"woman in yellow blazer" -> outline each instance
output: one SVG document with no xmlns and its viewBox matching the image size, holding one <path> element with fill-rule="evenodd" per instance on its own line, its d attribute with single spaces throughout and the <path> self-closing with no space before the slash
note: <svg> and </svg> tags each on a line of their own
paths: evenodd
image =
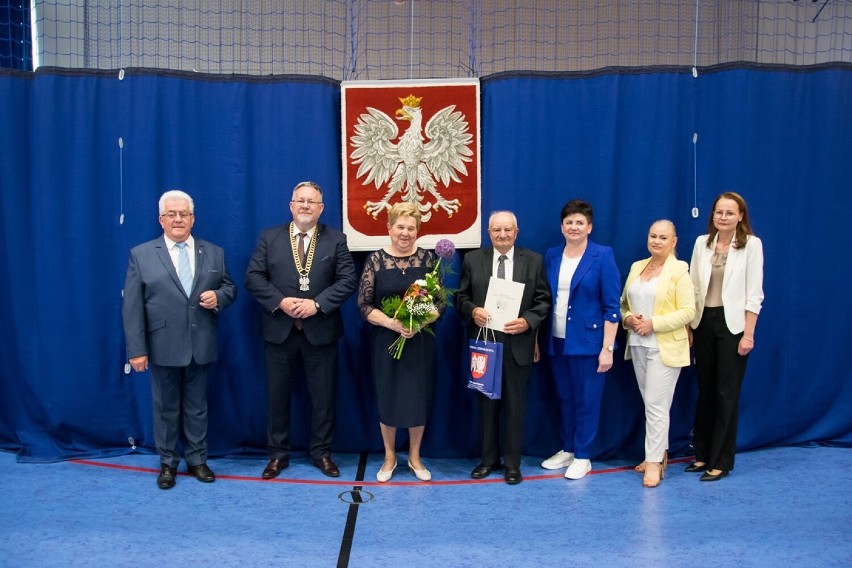
<svg viewBox="0 0 852 568">
<path fill-rule="evenodd" d="M 643 483 L 644 487 L 656 487 L 663 478 L 666 465 L 670 407 L 681 368 L 690 365 L 688 336 L 686 326 L 695 316 L 695 293 L 686 262 L 677 260 L 674 249 L 677 242 L 675 227 L 670 221 L 660 220 L 651 225 L 647 242 L 651 257 L 632 264 L 621 298 L 622 325 L 629 331 L 625 357 L 632 360 L 638 384 L 645 406 L 646 424 L 645 461 L 635 469 L 644 473 Z"/>
</svg>

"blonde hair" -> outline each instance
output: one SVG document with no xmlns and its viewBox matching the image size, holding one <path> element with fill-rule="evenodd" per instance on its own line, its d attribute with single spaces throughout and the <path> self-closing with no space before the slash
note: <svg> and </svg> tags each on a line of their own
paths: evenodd
<svg viewBox="0 0 852 568">
<path fill-rule="evenodd" d="M 422 214 L 416 204 L 405 201 L 404 200 L 393 205 L 388 212 L 388 227 L 392 226 L 401 217 L 411 217 L 415 219 L 417 229 L 419 230 L 422 218 Z"/>
<path fill-rule="evenodd" d="M 667 219 L 659 219 L 654 221 L 649 228 L 649 232 L 654 225 L 659 224 L 665 224 L 669 226 L 672 231 L 672 235 L 675 240 L 677 239 L 677 231 L 675 226 L 673 222 Z M 671 257 L 677 258 L 676 246 L 672 246 Z"/>
</svg>

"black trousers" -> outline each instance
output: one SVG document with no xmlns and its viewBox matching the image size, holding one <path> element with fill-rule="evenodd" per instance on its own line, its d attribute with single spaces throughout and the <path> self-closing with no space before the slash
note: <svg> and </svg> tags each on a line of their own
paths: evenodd
<svg viewBox="0 0 852 568">
<path fill-rule="evenodd" d="M 491 400 L 481 394 L 477 395 L 480 401 L 482 425 L 482 464 L 487 465 L 496 465 L 500 463 L 500 431 L 501 413 L 504 419 L 503 444 L 504 463 L 507 468 L 520 468 L 520 462 L 524 441 L 525 415 L 525 402 L 532 365 L 518 366 L 510 352 L 507 348 L 504 352 L 501 400 Z"/>
<path fill-rule="evenodd" d="M 697 461 L 707 463 L 708 469 L 733 470 L 735 457 L 738 417 L 738 407 L 742 383 L 746 369 L 747 357 L 739 355 L 737 351 L 742 334 L 732 334 L 727 328 L 723 307 L 704 308 L 700 325 L 694 332 L 694 344 L 698 382 L 698 399 L 694 429 L 694 444 Z"/>
<path fill-rule="evenodd" d="M 290 416 L 292 392 L 296 379 L 296 372 L 300 365 L 304 368 L 311 410 L 310 456 L 315 459 L 330 456 L 334 424 L 335 385 L 338 357 L 338 347 L 336 341 L 326 345 L 317 346 L 310 344 L 302 331 L 294 329 L 286 340 L 280 344 L 265 342 L 265 356 L 267 379 L 267 450 L 271 459 L 289 459 L 291 449 L 290 434 Z"/>
</svg>

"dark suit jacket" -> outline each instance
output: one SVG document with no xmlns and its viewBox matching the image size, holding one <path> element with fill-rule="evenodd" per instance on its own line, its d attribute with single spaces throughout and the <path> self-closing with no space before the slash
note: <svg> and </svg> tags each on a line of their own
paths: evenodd
<svg viewBox="0 0 852 568">
<path fill-rule="evenodd" d="M 611 248 L 588 241 L 586 249 L 571 280 L 568 312 L 566 320 L 566 334 L 563 355 L 579 355 L 594 356 L 599 354 L 603 345 L 605 322 L 618 323 L 620 319 L 620 306 L 621 278 Z M 548 249 L 545 258 L 545 262 L 550 288 L 555 299 L 563 253 L 564 245 Z M 552 336 L 552 321 L 547 322 L 542 338 L 542 348 L 549 355 L 554 355 Z"/>
<path fill-rule="evenodd" d="M 126 277 L 122 312 L 129 359 L 147 354 L 150 363 L 162 366 L 187 366 L 194 357 L 198 364 L 207 364 L 217 359 L 217 342 L 218 312 L 232 303 L 236 299 L 237 290 L 226 268 L 223 249 L 207 241 L 195 238 L 195 273 L 192 291 L 189 297 L 185 294 L 163 237 L 138 245 L 131 250 Z M 200 292 L 211 289 L 217 294 L 218 310 L 209 310 L 199 306 Z"/>
<path fill-rule="evenodd" d="M 514 335 L 506 335 L 501 332 L 496 332 L 497 341 L 504 343 L 504 350 L 510 350 L 517 365 L 530 365 L 533 361 L 537 327 L 547 318 L 551 303 L 551 295 L 545 275 L 542 257 L 536 252 L 516 246 L 513 261 L 513 281 L 525 284 L 519 315 L 529 323 L 529 328 L 525 333 Z M 456 309 L 468 325 L 469 337 L 475 338 L 480 328 L 473 321 L 472 313 L 475 307 L 483 307 L 492 271 L 494 249 L 489 247 L 469 252 L 464 257 L 460 284 L 460 288 L 456 294 Z"/>
<path fill-rule="evenodd" d="M 345 235 L 322 224 L 317 225 L 315 236 L 317 240 L 309 277 L 310 281 L 309 291 L 299 291 L 299 281 L 291 246 L 290 223 L 263 230 L 247 268 L 244 285 L 264 308 L 262 319 L 262 334 L 265 340 L 274 343 L 284 343 L 293 328 L 293 319 L 279 308 L 280 301 L 286 297 L 310 298 L 319 303 L 321 311 L 303 321 L 303 329 L 306 337 L 312 345 L 325 345 L 337 340 L 343 333 L 343 325 L 339 307 L 356 289 L 356 273 Z"/>
</svg>

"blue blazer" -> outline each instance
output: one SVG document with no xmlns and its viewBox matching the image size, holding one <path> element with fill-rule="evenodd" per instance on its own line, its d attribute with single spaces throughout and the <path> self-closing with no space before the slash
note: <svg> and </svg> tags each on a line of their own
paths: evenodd
<svg viewBox="0 0 852 568">
<path fill-rule="evenodd" d="M 218 312 L 234 302 L 237 290 L 227 271 L 222 248 L 204 240 L 195 238 L 195 274 L 191 294 L 187 296 L 181 284 L 163 237 L 156 239 L 139 245 L 131 249 L 125 283 L 122 313 L 129 358 L 147 355 L 150 363 L 162 366 L 188 366 L 193 357 L 198 364 L 211 363 L 217 359 Z M 201 292 L 212 289 L 217 295 L 218 309 L 210 310 L 199 306 Z"/>
<path fill-rule="evenodd" d="M 621 277 L 611 248 L 588 241 L 587 247 L 572 278 L 570 289 L 569 304 L 566 319 L 566 334 L 563 352 L 558 355 L 598 355 L 603 347 L 604 329 L 604 322 L 618 323 L 620 318 Z M 549 248 L 545 256 L 545 267 L 554 305 L 556 301 L 559 273 L 565 245 Z M 545 338 L 543 342 L 543 348 L 548 355 L 554 355 L 552 332 L 552 311 L 551 320 L 544 326 Z"/>
</svg>

